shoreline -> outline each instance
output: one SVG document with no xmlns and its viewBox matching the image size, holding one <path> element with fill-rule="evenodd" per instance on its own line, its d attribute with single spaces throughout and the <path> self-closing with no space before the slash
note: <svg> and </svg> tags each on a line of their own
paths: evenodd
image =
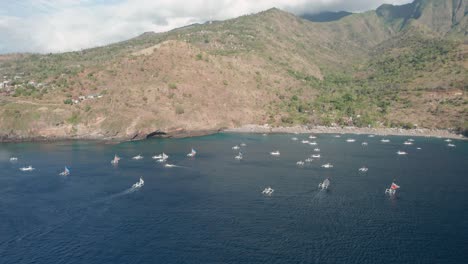
<svg viewBox="0 0 468 264">
<path fill-rule="evenodd" d="M 386 128 L 370 128 L 348 127 L 304 126 L 282 127 L 272 127 L 268 125 L 261 125 L 250 124 L 233 128 L 214 129 L 208 130 L 179 130 L 167 132 L 159 136 L 149 137 L 96 137 L 83 136 L 61 137 L 46 137 L 42 136 L 36 137 L 0 137 L 0 143 L 12 143 L 41 142 L 48 143 L 52 142 L 71 141 L 93 141 L 106 144 L 115 144 L 133 141 L 137 141 L 154 138 L 187 138 L 211 135 L 219 133 L 258 134 L 353 134 L 358 135 L 367 134 L 371 134 L 383 136 L 414 136 L 423 137 L 446 138 L 462 140 L 468 140 L 465 136 L 443 129 L 428 129 L 424 128 L 418 129 Z"/>
<path fill-rule="evenodd" d="M 464 140 L 468 140 L 468 138 L 456 133 L 443 129 L 428 129 L 424 128 L 418 129 L 388 128 L 371 128 L 349 127 L 337 127 L 315 126 L 311 127 L 305 126 L 283 127 L 273 127 L 266 125 L 245 125 L 240 127 L 227 129 L 223 130 L 223 132 L 232 133 L 237 133 L 278 134 L 282 133 L 291 134 L 352 134 L 360 135 L 365 134 L 371 134 L 385 136 L 416 136 L 423 137 L 446 138 Z"/>
</svg>

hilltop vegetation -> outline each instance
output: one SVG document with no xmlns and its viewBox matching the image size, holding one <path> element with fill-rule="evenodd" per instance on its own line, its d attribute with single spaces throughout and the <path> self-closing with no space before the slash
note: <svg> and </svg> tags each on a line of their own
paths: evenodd
<svg viewBox="0 0 468 264">
<path fill-rule="evenodd" d="M 358 14 L 347 14 L 328 22 L 312 22 L 277 9 L 229 20 L 189 26 L 164 33 L 146 33 L 134 39 L 106 46 L 81 51 L 56 54 L 15 54 L 0 56 L 0 71 L 4 77 L 3 87 L 0 91 L 0 134 L 2 138 L 64 137 L 101 138 L 105 137 L 128 138 L 139 138 L 156 131 L 207 130 L 238 126 L 250 123 L 280 125 L 344 125 L 412 128 L 416 127 L 456 129 L 467 132 L 468 101 L 466 96 L 468 71 L 467 54 L 467 9 L 465 0 L 417 0 L 410 4 L 399 6 L 384 5 L 376 10 Z"/>
</svg>

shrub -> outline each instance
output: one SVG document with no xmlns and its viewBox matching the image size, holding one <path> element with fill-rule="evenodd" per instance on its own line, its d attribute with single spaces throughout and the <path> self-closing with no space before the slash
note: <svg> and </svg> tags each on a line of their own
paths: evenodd
<svg viewBox="0 0 468 264">
<path fill-rule="evenodd" d="M 177 115 L 182 114 L 185 112 L 183 107 L 181 106 L 176 106 L 175 110 L 176 114 L 179 114 Z"/>
<path fill-rule="evenodd" d="M 72 105 L 73 103 L 73 101 L 69 98 L 65 100 L 64 99 L 64 104 L 67 104 Z"/>
<path fill-rule="evenodd" d="M 177 85 L 174 83 L 169 83 L 168 86 L 170 89 L 177 89 Z"/>
<path fill-rule="evenodd" d="M 203 58 L 202 54 L 200 53 L 199 52 L 196 56 L 196 60 L 202 60 Z"/>
</svg>

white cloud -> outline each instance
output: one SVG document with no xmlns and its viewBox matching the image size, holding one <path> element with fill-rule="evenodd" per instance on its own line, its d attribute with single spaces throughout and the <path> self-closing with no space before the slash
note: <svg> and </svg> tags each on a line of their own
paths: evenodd
<svg viewBox="0 0 468 264">
<path fill-rule="evenodd" d="M 189 24 L 211 20 L 219 20 L 231 18 L 264 10 L 273 7 L 284 9 L 298 14 L 307 13 L 314 13 L 327 10 L 334 11 L 344 10 L 351 11 L 363 11 L 375 8 L 382 3 L 402 4 L 410 2 L 410 0 L 265 0 L 250 1 L 246 0 L 113 0 L 106 2 L 102 0 L 28 0 L 23 2 L 17 1 L 9 1 L 5 6 L 7 11 L 0 12 L 0 53 L 11 52 L 58 52 L 76 50 L 107 44 L 127 39 L 148 31 L 162 32 Z"/>
</svg>

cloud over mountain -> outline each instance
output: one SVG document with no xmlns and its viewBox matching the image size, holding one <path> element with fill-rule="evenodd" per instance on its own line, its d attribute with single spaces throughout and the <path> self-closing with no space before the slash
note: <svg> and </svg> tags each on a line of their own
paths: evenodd
<svg viewBox="0 0 468 264">
<path fill-rule="evenodd" d="M 211 20 L 222 20 L 256 12 L 273 7 L 277 7 L 297 14 L 316 13 L 323 11 L 338 11 L 342 10 L 358 12 L 375 8 L 383 3 L 402 4 L 410 2 L 410 0 L 264 0 L 255 1 L 241 0 L 236 1 L 230 0 L 162 0 L 158 1 L 146 0 L 87 0 L 83 1 L 73 0 L 27 0 L 22 2 L 16 1 L 7 1 L 2 4 L 3 8 L 0 12 L 0 53 L 15 52 L 59 52 L 77 50 L 106 44 L 127 39 L 148 31 L 162 32 L 193 23 L 199 23 Z"/>
</svg>

